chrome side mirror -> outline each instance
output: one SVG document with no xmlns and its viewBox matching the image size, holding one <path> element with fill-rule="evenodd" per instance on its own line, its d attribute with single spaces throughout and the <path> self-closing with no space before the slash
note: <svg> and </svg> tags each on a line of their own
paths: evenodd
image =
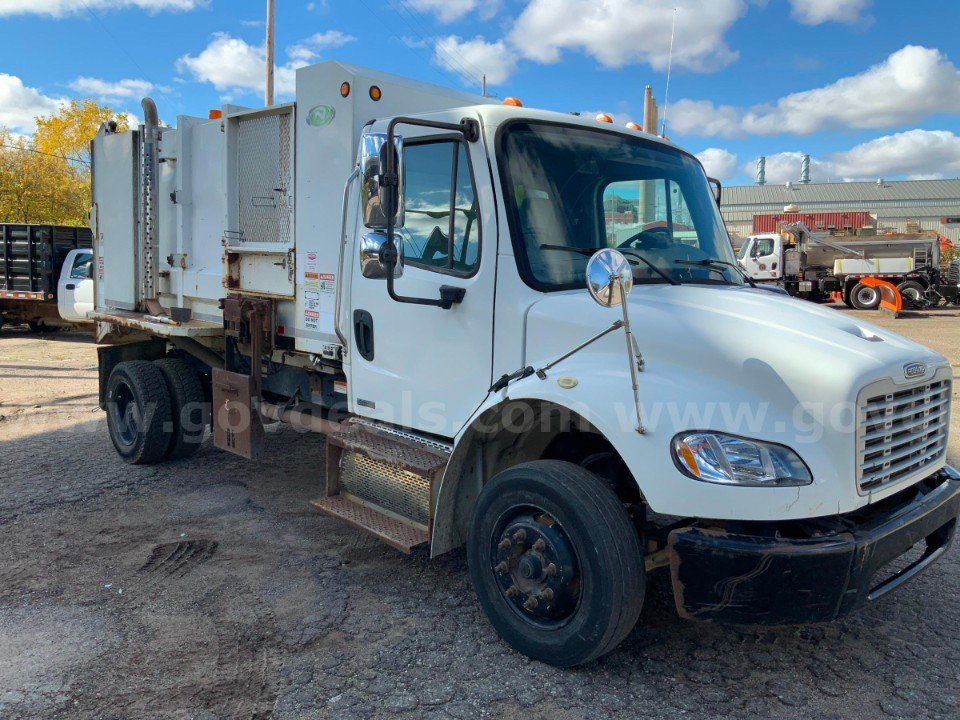
<svg viewBox="0 0 960 720">
<path fill-rule="evenodd" d="M 381 181 L 386 162 L 386 143 L 387 135 L 383 133 L 371 133 L 363 136 L 361 159 L 362 178 L 361 185 L 361 205 L 364 225 L 371 229 L 381 229 L 387 226 L 386 206 L 391 205 L 395 208 L 394 217 L 394 227 L 403 227 L 403 197 L 402 138 L 395 136 L 394 147 L 398 180 L 397 188 L 385 187 Z"/>
<path fill-rule="evenodd" d="M 387 236 L 382 233 L 375 232 L 365 234 L 360 240 L 360 261 L 361 273 L 364 278 L 375 279 L 386 279 L 388 272 L 388 267 L 383 258 L 383 252 L 387 244 Z M 400 278 L 403 273 L 403 262 L 402 241 L 399 236 L 394 235 L 394 246 L 397 252 L 397 262 L 394 271 L 394 278 Z"/>
<path fill-rule="evenodd" d="M 620 305 L 624 303 L 632 288 L 633 277 L 631 267 L 623 254 L 614 249 L 602 249 L 593 254 L 587 264 L 586 271 L 586 281 L 588 290 L 595 301 L 602 306 L 608 308 Z"/>
</svg>

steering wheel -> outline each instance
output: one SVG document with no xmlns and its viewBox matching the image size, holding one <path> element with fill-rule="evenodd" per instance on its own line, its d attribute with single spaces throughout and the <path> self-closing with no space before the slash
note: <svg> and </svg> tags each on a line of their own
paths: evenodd
<svg viewBox="0 0 960 720">
<path fill-rule="evenodd" d="M 662 226 L 642 230 L 631 236 L 618 245 L 618 249 L 641 249 L 664 248 L 669 246 L 671 234 L 669 228 Z"/>
</svg>

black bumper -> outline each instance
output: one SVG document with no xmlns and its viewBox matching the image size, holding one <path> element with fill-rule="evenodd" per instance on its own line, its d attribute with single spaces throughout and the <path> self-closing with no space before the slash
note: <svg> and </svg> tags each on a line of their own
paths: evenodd
<svg viewBox="0 0 960 720">
<path fill-rule="evenodd" d="M 954 536 L 960 505 L 960 474 L 948 467 L 909 489 L 855 513 L 837 517 L 791 523 L 692 524 L 672 530 L 667 538 L 676 609 L 684 618 L 741 624 L 798 624 L 836 619 L 900 586 L 934 562 L 947 550 Z M 923 553 L 902 569 L 883 572 L 883 568 L 922 542 Z"/>
</svg>

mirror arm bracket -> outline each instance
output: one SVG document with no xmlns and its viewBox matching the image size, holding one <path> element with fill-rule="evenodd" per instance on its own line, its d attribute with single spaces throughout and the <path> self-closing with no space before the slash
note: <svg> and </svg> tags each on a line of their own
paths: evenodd
<svg viewBox="0 0 960 720">
<path fill-rule="evenodd" d="M 396 264 L 398 259 L 396 247 L 394 243 L 394 219 L 397 209 L 391 205 L 387 209 L 386 246 L 381 256 L 387 265 L 386 285 L 389 297 L 395 301 L 403 303 L 433 306 L 449 310 L 455 304 L 462 303 L 466 289 L 447 285 L 441 286 L 439 299 L 420 298 L 402 296 L 396 293 L 394 285 Z M 396 166 L 396 157 L 393 151 L 396 126 L 402 124 L 441 129 L 461 133 L 467 142 L 477 142 L 480 137 L 480 126 L 477 120 L 470 118 L 464 118 L 458 123 L 448 123 L 401 116 L 396 116 L 388 122 L 386 146 L 391 149 L 386 152 L 386 160 L 381 179 L 382 185 L 395 188 L 399 187 L 399 178 Z M 398 193 L 394 191 L 391 195 L 393 204 L 398 201 Z"/>
</svg>

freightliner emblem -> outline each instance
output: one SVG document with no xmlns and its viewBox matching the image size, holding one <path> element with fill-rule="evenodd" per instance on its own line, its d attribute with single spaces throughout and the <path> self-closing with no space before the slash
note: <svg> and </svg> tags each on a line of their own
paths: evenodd
<svg viewBox="0 0 960 720">
<path fill-rule="evenodd" d="M 910 379 L 922 376 L 926 373 L 926 365 L 921 362 L 917 362 L 904 365 L 903 371 L 906 379 Z"/>
</svg>

